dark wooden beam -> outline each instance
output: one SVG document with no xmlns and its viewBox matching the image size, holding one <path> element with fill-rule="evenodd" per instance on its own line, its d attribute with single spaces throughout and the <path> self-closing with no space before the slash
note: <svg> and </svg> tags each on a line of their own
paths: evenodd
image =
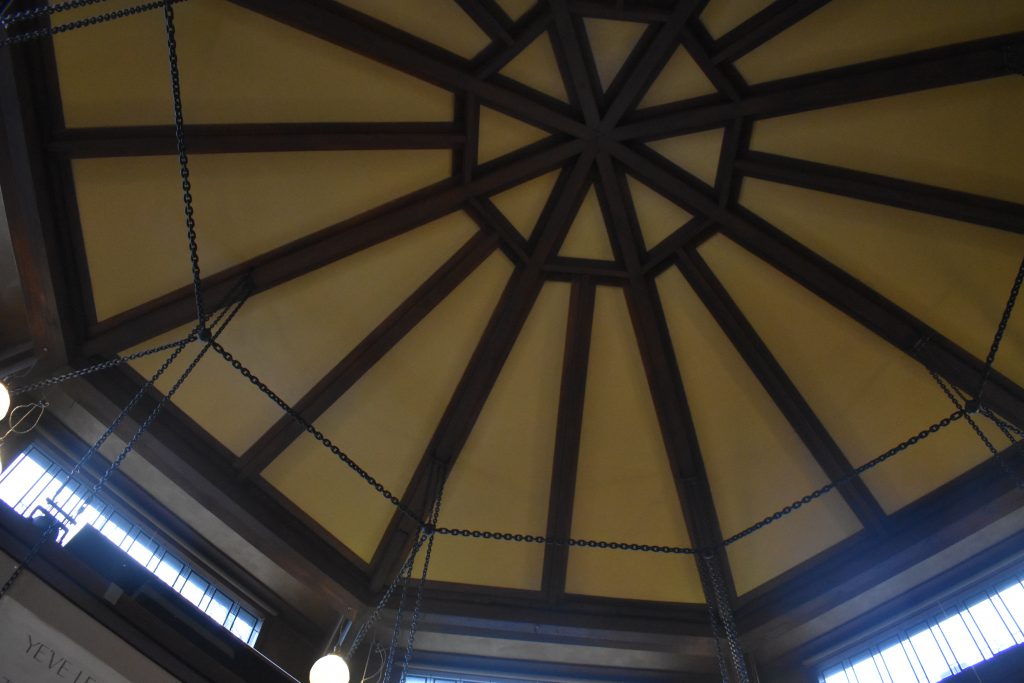
<svg viewBox="0 0 1024 683">
<path fill-rule="evenodd" d="M 644 273 L 654 277 L 672 264 L 677 249 L 691 247 L 701 243 L 715 231 L 714 222 L 705 218 L 693 218 L 648 251 L 643 260 L 642 268 Z"/>
<path fill-rule="evenodd" d="M 543 3 L 539 3 L 518 20 L 511 32 L 514 41 L 509 45 L 505 46 L 493 44 L 473 60 L 471 70 L 479 78 L 487 78 L 495 74 L 522 52 L 527 47 L 547 30 L 551 22 L 551 13 Z"/>
<path fill-rule="evenodd" d="M 676 48 L 681 30 L 700 2 L 696 0 L 680 0 L 672 10 L 671 14 L 658 29 L 657 33 L 645 52 L 633 65 L 629 75 L 625 78 L 624 85 L 615 95 L 604 114 L 599 129 L 606 134 L 615 129 L 621 119 L 636 107 Z"/>
<path fill-rule="evenodd" d="M 897 348 L 907 353 L 957 386 L 971 392 L 976 389 L 985 370 L 982 362 L 893 303 L 787 235 L 750 212 L 742 209 L 732 210 L 719 206 L 712 189 L 649 150 L 612 144 L 613 153 L 639 178 L 656 190 L 696 215 L 713 219 L 727 236 L 868 328 Z M 1017 425 L 1024 425 L 1024 390 L 1000 373 L 993 373 L 986 395 L 986 404 Z"/>
<path fill-rule="evenodd" d="M 493 252 L 499 242 L 495 233 L 481 232 L 473 237 L 435 272 L 295 404 L 293 408 L 312 424 L 449 294 Z M 303 427 L 287 416 L 281 416 L 237 461 L 236 465 L 243 477 L 255 477 L 304 432 Z"/>
<path fill-rule="evenodd" d="M 477 95 L 481 100 L 537 126 L 574 135 L 585 136 L 588 130 L 578 121 L 524 94 L 474 75 L 468 62 L 453 55 L 433 54 L 383 30 L 374 22 L 332 0 L 293 0 L 284 4 L 273 0 L 230 0 L 236 4 L 327 41 L 375 60 L 452 91 L 463 91 Z"/>
<path fill-rule="evenodd" d="M 430 508 L 434 491 L 430 488 L 430 472 L 440 465 L 447 477 L 454 465 L 544 283 L 543 266 L 552 255 L 556 254 L 584 198 L 593 164 L 593 154 L 587 151 L 563 171 L 534 231 L 529 261 L 513 273 L 403 497 L 403 501 L 414 510 L 422 512 Z M 372 561 L 372 585 L 375 590 L 387 584 L 396 573 L 419 531 L 416 525 L 397 511 Z"/>
<path fill-rule="evenodd" d="M 1024 46 L 1024 32 L 958 44 L 770 82 L 751 87 L 748 94 L 738 102 L 707 103 L 706 98 L 656 107 L 640 112 L 631 120 L 609 133 L 613 139 L 646 141 L 720 127 L 739 116 L 761 119 L 1008 75 L 1013 72 L 1007 65 L 1006 51 Z"/>
<path fill-rule="evenodd" d="M 200 154 L 305 151 L 417 149 L 455 149 L 464 146 L 466 135 L 447 122 L 397 123 L 279 123 L 257 124 L 198 124 L 185 126 L 185 134 L 190 152 Z M 84 158 L 161 155 L 177 155 L 173 126 L 128 126 L 122 127 L 65 129 L 55 133 L 48 147 L 51 153 L 71 159 Z"/>
<path fill-rule="evenodd" d="M 736 162 L 736 169 L 747 176 L 834 194 L 1019 233 L 1024 233 L 1024 205 L 919 183 L 776 155 L 757 152 L 746 152 Z"/>
<path fill-rule="evenodd" d="M 691 20 L 683 28 L 680 33 L 680 42 L 710 82 L 724 95 L 731 100 L 737 101 L 741 98 L 741 94 L 746 88 L 746 83 L 737 70 L 729 64 L 716 64 L 712 59 L 710 53 L 711 39 L 703 25 L 698 20 Z"/>
<path fill-rule="evenodd" d="M 544 272 L 549 279 L 572 282 L 582 276 L 592 279 L 596 284 L 619 286 L 625 284 L 629 277 L 627 271 L 619 264 L 613 261 L 557 256 L 551 258 L 544 268 Z"/>
<path fill-rule="evenodd" d="M 772 4 L 758 12 L 722 36 L 714 43 L 712 61 L 717 64 L 734 62 L 784 31 L 827 3 L 830 0 L 776 0 Z"/>
<path fill-rule="evenodd" d="M 573 100 L 580 108 L 587 126 L 592 128 L 598 125 L 600 117 L 598 106 L 600 91 L 583 57 L 583 48 L 576 21 L 570 14 L 566 0 L 550 0 L 557 45 L 556 51 L 561 55 L 560 62 L 564 62 L 563 75 L 567 91 L 573 94 Z"/>
<path fill-rule="evenodd" d="M 220 300 L 241 275 L 250 275 L 255 294 L 403 233 L 454 211 L 472 198 L 490 195 L 556 168 L 581 151 L 585 145 L 582 141 L 561 142 L 551 141 L 531 154 L 484 166 L 473 182 L 462 184 L 447 181 L 406 196 L 377 209 L 324 229 L 203 279 L 208 300 Z M 186 287 L 101 322 L 92 331 L 82 350 L 87 355 L 115 353 L 187 323 L 194 318 L 191 288 Z"/>
<path fill-rule="evenodd" d="M 483 229 L 491 231 L 498 235 L 501 240 L 501 246 L 505 252 L 514 263 L 524 263 L 529 260 L 528 245 L 527 240 L 522 235 L 500 210 L 487 198 L 482 197 L 469 200 L 463 210 Z"/>
<path fill-rule="evenodd" d="M 494 42 L 509 45 L 514 44 L 514 39 L 510 32 L 514 23 L 500 6 L 493 0 L 455 0 L 462 9 Z"/>
<path fill-rule="evenodd" d="M 634 330 L 678 495 L 678 501 L 693 544 L 714 554 L 725 571 L 723 577 L 734 597 L 735 591 L 725 552 L 718 548 L 722 535 L 695 428 L 658 293 L 653 280 L 643 274 L 640 232 L 625 176 L 605 152 L 598 156 L 598 197 L 615 241 L 616 249 L 631 276 L 625 292 Z"/>
<path fill-rule="evenodd" d="M 583 417 L 584 404 L 595 299 L 594 282 L 582 276 L 572 283 L 563 361 L 546 535 L 557 538 L 571 538 L 576 477 Z M 558 603 L 565 592 L 569 547 L 547 545 L 545 550 L 541 589 L 552 603 Z"/>
<path fill-rule="evenodd" d="M 787 421 L 803 442 L 829 480 L 841 479 L 853 474 L 853 467 L 837 444 L 718 279 L 695 250 L 679 250 L 676 255 L 676 265 L 712 315 Z M 883 530 L 886 514 L 873 495 L 861 479 L 855 478 L 839 488 L 840 493 L 865 528 L 876 531 Z"/>
<path fill-rule="evenodd" d="M 457 114 L 457 118 L 464 130 L 464 144 L 453 153 L 453 176 L 460 177 L 463 183 L 467 183 L 472 180 L 476 172 L 479 154 L 480 128 L 480 107 L 476 97 L 471 95 L 456 97 L 456 106 L 460 108 Z"/>
<path fill-rule="evenodd" d="M 68 304 L 77 278 L 75 264 L 62 237 L 62 196 L 57 185 L 61 173 L 48 164 L 45 153 L 51 126 L 60 125 L 61 107 L 59 96 L 47 87 L 53 65 L 51 48 L 38 43 L 0 50 L 0 175 L 11 242 L 19 273 L 30 335 L 41 369 L 52 369 L 66 364 L 84 324 L 83 317 Z"/>
<path fill-rule="evenodd" d="M 672 14 L 671 10 L 661 5 L 640 2 L 633 0 L 626 4 L 617 0 L 569 0 L 568 5 L 571 12 L 580 16 L 621 21 L 629 21 L 645 23 L 661 23 L 669 20 Z"/>
<path fill-rule="evenodd" d="M 745 154 L 749 148 L 752 127 L 749 121 L 745 119 L 737 119 L 726 126 L 724 133 L 715 182 L 715 188 L 720 206 L 727 207 L 735 206 L 739 196 L 742 179 L 736 165 L 737 159 L 741 154 Z"/>
</svg>

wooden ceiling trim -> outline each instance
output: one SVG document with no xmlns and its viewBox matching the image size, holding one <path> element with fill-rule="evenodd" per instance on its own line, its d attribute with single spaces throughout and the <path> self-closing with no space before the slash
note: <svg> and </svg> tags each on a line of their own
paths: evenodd
<svg viewBox="0 0 1024 683">
<path fill-rule="evenodd" d="M 625 291 L 634 330 L 678 495 L 680 507 L 693 544 L 700 548 L 717 548 L 714 553 L 721 567 L 731 600 L 735 599 L 735 589 L 726 554 L 720 547 L 722 535 L 695 428 L 659 297 L 652 281 L 643 274 L 639 245 L 642 241 L 625 176 L 606 152 L 598 155 L 598 196 L 612 235 L 615 249 L 630 275 Z"/>
<path fill-rule="evenodd" d="M 425 511 L 433 503 L 428 474 L 439 465 L 444 467 L 444 477 L 451 472 L 515 341 L 544 283 L 543 266 L 558 250 L 585 196 L 593 163 L 593 152 L 585 151 L 571 166 L 564 169 L 534 230 L 529 261 L 513 273 L 428 446 L 403 496 L 403 502 L 414 510 Z M 416 524 L 396 511 L 372 562 L 372 588 L 376 590 L 387 584 L 396 573 L 419 531 Z"/>
<path fill-rule="evenodd" d="M 357 150 L 427 149 L 461 149 L 465 144 L 467 135 L 452 124 L 443 122 L 399 123 L 364 122 L 360 123 L 277 123 L 255 124 L 206 124 L 186 125 L 185 132 L 189 152 L 199 154 Z M 109 157 L 160 155 L 177 155 L 174 126 L 129 126 L 116 127 L 64 129 L 55 133 L 48 147 L 50 152 L 63 158 L 78 159 Z"/>
<path fill-rule="evenodd" d="M 827 4 L 830 0 L 777 0 L 752 16 L 719 38 L 714 44 L 712 50 L 712 61 L 717 64 L 734 62 L 784 31 L 818 9 Z"/>
<path fill-rule="evenodd" d="M 680 34 L 680 42 L 707 78 L 720 92 L 733 101 L 741 100 L 741 94 L 746 88 L 746 83 L 736 69 L 729 64 L 717 64 L 711 59 L 710 50 L 711 39 L 703 25 L 698 20 L 692 20 L 684 26 Z"/>
<path fill-rule="evenodd" d="M 436 271 L 298 401 L 292 407 L 309 422 L 313 423 L 466 278 L 494 251 L 498 243 L 497 236 L 491 232 L 480 232 L 475 235 Z M 289 445 L 306 430 L 289 416 L 281 416 L 236 462 L 241 477 L 255 477 L 287 449 Z"/>
<path fill-rule="evenodd" d="M 736 163 L 737 170 L 747 176 L 848 197 L 1018 233 L 1024 233 L 1024 205 L 934 186 L 761 152 L 745 152 Z"/>
<path fill-rule="evenodd" d="M 463 129 L 464 143 L 461 148 L 456 148 L 453 152 L 453 176 L 461 178 L 462 183 L 471 182 L 476 172 L 479 153 L 480 131 L 480 107 L 477 98 L 472 95 L 457 95 L 456 100 L 456 125 Z"/>
<path fill-rule="evenodd" d="M 653 277 L 658 275 L 671 265 L 676 251 L 682 248 L 694 246 L 708 238 L 716 229 L 712 220 L 705 218 L 692 218 L 647 252 L 643 261 L 642 269 L 645 274 Z"/>
<path fill-rule="evenodd" d="M 501 240 L 501 246 L 505 252 L 514 263 L 526 263 L 529 259 L 527 240 L 523 236 L 499 209 L 488 198 L 474 198 L 467 202 L 465 210 L 470 217 L 482 228 L 492 231 L 498 235 Z"/>
<path fill-rule="evenodd" d="M 539 3 L 516 22 L 514 28 L 510 31 L 514 41 L 505 47 L 494 42 L 473 60 L 472 71 L 478 78 L 484 79 L 494 75 L 517 56 L 548 29 L 552 18 L 546 7 Z"/>
<path fill-rule="evenodd" d="M 749 116 L 755 119 L 767 118 L 1007 75 L 1013 73 L 1007 62 L 1006 51 L 1024 47 L 1024 32 L 952 45 L 756 85 L 740 102 L 707 103 L 703 99 L 666 105 L 639 112 L 634 120 L 610 132 L 613 139 L 646 141 L 720 127 L 739 116 Z"/>
<path fill-rule="evenodd" d="M 555 41 L 556 54 L 560 56 L 560 65 L 564 65 L 563 74 L 567 92 L 571 93 L 574 101 L 581 109 L 584 121 L 589 128 L 596 127 L 600 119 L 600 113 L 598 109 L 600 90 L 595 90 L 596 84 L 584 60 L 582 42 L 577 30 L 578 26 L 568 9 L 567 0 L 550 0 L 554 22 L 555 33 L 559 40 Z"/>
<path fill-rule="evenodd" d="M 626 21 L 646 23 L 658 23 L 668 21 L 673 13 L 662 5 L 633 0 L 628 4 L 615 0 L 568 0 L 568 6 L 570 11 L 579 16 L 620 21 Z"/>
<path fill-rule="evenodd" d="M 752 326 L 722 284 L 694 249 L 677 251 L 675 264 L 705 305 L 775 404 L 829 479 L 835 480 L 850 476 L 854 468 Z M 855 478 L 839 488 L 839 492 L 865 528 L 876 530 L 883 528 L 886 517 L 884 510 L 861 479 Z"/>
<path fill-rule="evenodd" d="M 595 286 L 591 279 L 584 276 L 574 280 L 571 288 L 562 371 L 550 492 L 546 536 L 558 538 L 570 538 L 572 531 L 572 520 L 588 366 L 595 302 Z M 552 603 L 558 603 L 565 592 L 569 553 L 569 547 L 547 545 L 545 550 L 541 589 Z"/>
<path fill-rule="evenodd" d="M 548 279 L 561 281 L 574 282 L 581 277 L 589 278 L 596 284 L 616 286 L 622 286 L 628 281 L 629 275 L 621 265 L 613 261 L 571 257 L 554 256 L 544 267 L 544 271 Z"/>
<path fill-rule="evenodd" d="M 494 0 L 456 0 L 457 3 L 468 16 L 496 43 L 500 43 L 509 46 L 513 45 L 515 41 L 511 33 L 513 23 L 511 19 Z"/>
<path fill-rule="evenodd" d="M 676 48 L 680 32 L 686 22 L 700 4 L 699 0 L 680 0 L 673 9 L 671 15 L 660 27 L 644 53 L 632 66 L 622 88 L 616 93 L 606 110 L 600 126 L 601 132 L 607 133 L 615 128 L 623 117 L 634 110 Z"/>
<path fill-rule="evenodd" d="M 583 141 L 576 140 L 567 142 L 550 141 L 537 147 L 530 154 L 490 165 L 470 183 L 460 184 L 446 181 L 403 197 L 372 211 L 324 229 L 203 279 L 206 296 L 211 299 L 221 299 L 240 276 L 251 277 L 254 293 L 261 292 L 415 228 L 458 209 L 470 199 L 495 193 L 558 167 L 585 147 Z M 192 287 L 185 287 L 100 323 L 92 329 L 83 347 L 84 355 L 113 354 L 188 323 L 194 319 Z"/>
<path fill-rule="evenodd" d="M 696 215 L 712 218 L 731 239 L 850 316 L 897 348 L 907 353 L 957 386 L 971 392 L 977 388 L 984 373 L 984 364 L 979 360 L 858 280 L 749 211 L 721 207 L 702 183 L 649 150 L 614 144 L 612 148 L 615 155 L 646 183 Z M 986 404 L 1016 424 L 1024 426 L 1024 389 L 998 373 L 993 373 L 986 394 Z"/>
<path fill-rule="evenodd" d="M 748 152 L 752 131 L 752 126 L 748 119 L 739 119 L 726 126 L 715 181 L 715 191 L 718 197 L 719 205 L 723 207 L 734 207 L 738 201 L 742 179 L 737 167 L 737 159 Z"/>
<path fill-rule="evenodd" d="M 422 49 L 408 41 L 382 31 L 368 22 L 356 20 L 357 13 L 348 10 L 332 0 L 293 0 L 285 4 L 272 0 L 230 0 L 236 4 L 327 41 L 360 54 L 454 92 L 463 91 L 471 93 L 502 111 L 511 113 L 525 121 L 543 128 L 581 136 L 586 135 L 587 129 L 583 124 L 521 91 L 508 88 L 497 82 L 485 80 L 473 74 L 467 62 L 452 55 L 450 59 L 443 59 Z"/>
</svg>

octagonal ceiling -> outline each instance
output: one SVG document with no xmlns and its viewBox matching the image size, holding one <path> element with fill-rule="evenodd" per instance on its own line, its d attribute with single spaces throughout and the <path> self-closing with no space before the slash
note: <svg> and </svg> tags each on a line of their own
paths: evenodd
<svg viewBox="0 0 1024 683">
<path fill-rule="evenodd" d="M 499 1 L 500 13 L 463 11 L 492 3 L 386 0 L 325 1 L 195 0 L 177 6 L 179 47 L 202 269 L 212 300 L 249 272 L 257 289 L 223 336 L 223 344 L 390 489 L 413 500 L 431 458 L 451 464 L 441 524 L 541 535 L 560 528 L 578 537 L 670 545 L 706 543 L 707 527 L 726 538 L 952 412 L 913 346 L 921 339 L 960 358 L 983 358 L 1024 247 L 1021 228 L 1024 80 L 990 61 L 1022 34 L 967 44 L 1024 29 L 1024 4 L 985 0 L 968 10 L 956 3 L 833 0 L 762 43 L 749 36 L 771 3 L 758 1 L 612 3 Z M 55 39 L 65 135 L 54 143 L 72 161 L 82 283 L 95 353 L 140 349 L 187 334 L 189 278 L 173 149 L 162 16 L 154 12 Z M 399 542 L 394 509 L 317 442 L 287 427 L 278 409 L 223 363 L 209 358 L 173 402 L 238 461 L 239 468 L 364 570 L 379 570 Z M 987 451 L 960 422 L 838 492 L 729 547 L 732 582 L 742 596 L 868 528 L 986 460 Z M 539 592 L 552 580 L 568 594 L 677 603 L 704 601 L 692 559 L 573 548 L 560 575 L 546 573 L 544 547 L 440 537 L 431 574 L 436 581 Z M 997 362 L 1004 415 L 1023 415 L 1024 323 L 1015 320 Z M 961 43 L 953 52 L 984 63 L 971 73 L 935 76 L 942 51 L 899 61 L 898 55 Z M 152 374 L 161 358 L 133 362 L 140 375 Z M 923 208 L 924 196 L 940 196 L 947 208 Z"/>
</svg>

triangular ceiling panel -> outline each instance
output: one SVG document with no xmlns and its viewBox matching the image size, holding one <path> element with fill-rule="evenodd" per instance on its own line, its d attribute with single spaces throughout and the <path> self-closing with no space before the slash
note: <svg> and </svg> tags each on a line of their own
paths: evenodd
<svg viewBox="0 0 1024 683">
<path fill-rule="evenodd" d="M 567 102 L 568 98 L 551 42 L 550 35 L 546 32 L 539 36 L 498 73 L 561 101 Z"/>
<path fill-rule="evenodd" d="M 630 191 L 636 211 L 638 221 L 646 248 L 650 250 L 692 218 L 692 216 L 677 205 L 656 192 L 641 182 L 627 176 Z"/>
<path fill-rule="evenodd" d="M 713 38 L 717 39 L 749 18 L 772 4 L 773 0 L 710 0 L 700 16 L 701 21 Z"/>
<path fill-rule="evenodd" d="M 514 20 L 518 19 L 537 4 L 537 0 L 496 0 L 497 4 Z"/>
<path fill-rule="evenodd" d="M 615 541 L 625 540 L 654 545 L 691 545 L 689 538 L 622 289 L 597 287 L 596 300 L 579 457 L 572 530 L 575 538 Z M 566 590 L 570 593 L 673 602 L 698 603 L 704 600 L 696 565 L 691 556 L 621 553 L 582 548 L 570 548 Z M 647 488 L 644 496 L 636 496 L 633 487 L 624 485 L 625 481 L 645 481 Z"/>
<path fill-rule="evenodd" d="M 591 47 L 602 88 L 606 91 L 613 81 L 648 26 L 642 23 L 588 18 L 584 20 L 586 33 Z"/>
<path fill-rule="evenodd" d="M 548 506 L 569 293 L 569 284 L 554 283 L 544 286 L 448 479 L 439 523 L 445 526 L 489 529 L 541 535 L 546 534 Z M 541 588 L 545 547 L 538 545 L 509 544 L 480 539 L 441 537 L 435 540 L 435 554 L 430 567 L 433 580 L 537 590 Z"/>
<path fill-rule="evenodd" d="M 1021 180 L 1020 159 L 1024 157 L 1024 136 L 1006 134 L 1020 126 L 1018 113 L 1024 110 L 1024 92 L 1018 75 L 924 91 L 760 121 L 754 127 L 750 148 L 770 152 L 1022 203 L 1024 199 L 1024 184 Z"/>
<path fill-rule="evenodd" d="M 228 2 L 183 3 L 175 10 L 186 119 L 191 123 L 213 123 L 327 121 L 451 121 L 453 95 L 437 87 Z M 166 38 L 161 13 L 149 13 L 64 34 L 54 42 L 66 125 L 74 127 L 171 124 L 173 120 L 168 87 Z"/>
<path fill-rule="evenodd" d="M 440 150 L 363 151 L 194 155 L 190 160 L 203 274 L 213 274 L 443 179 L 450 174 L 450 153 Z M 76 160 L 73 164 L 76 191 L 97 316 L 99 321 L 189 284 L 178 159 L 173 156 Z M 138 254 L 162 254 L 166 259 L 139 259 Z"/>
<path fill-rule="evenodd" d="M 550 196 L 559 174 L 558 170 L 547 174 L 521 184 L 491 197 L 492 201 L 505 216 L 524 237 L 529 238 Z"/>
<path fill-rule="evenodd" d="M 720 158 L 724 129 L 719 128 L 692 134 L 654 141 L 648 144 L 652 149 L 709 185 L 714 186 Z"/>
<path fill-rule="evenodd" d="M 693 59 L 684 48 L 678 47 L 644 96 L 640 104 L 640 108 L 656 106 L 716 93 L 717 89 L 707 78 Z"/>
<path fill-rule="evenodd" d="M 398 496 L 403 494 L 438 424 L 512 270 L 505 256 L 495 253 L 466 280 L 318 420 L 317 427 Z M 373 556 L 395 509 L 313 438 L 304 435 L 263 471 L 263 477 L 320 525 L 367 562 Z"/>
<path fill-rule="evenodd" d="M 928 0 L 905 0 L 901 2 L 886 0 L 843 0 L 828 3 L 768 42 L 736 62 L 740 72 L 750 83 L 757 83 L 976 39 L 1024 30 L 1024 4 L 1016 0 L 990 0 L 968 12 L 957 2 L 934 3 Z"/>
<path fill-rule="evenodd" d="M 251 297 L 222 336 L 222 341 L 288 402 L 298 400 L 476 232 L 475 223 L 459 212 Z M 176 394 L 173 400 L 215 438 L 238 456 L 281 416 L 281 410 L 218 358 L 209 357 L 197 367 L 191 380 Z M 183 358 L 191 358 L 194 351 L 186 351 L 156 385 L 165 392 L 184 367 Z M 164 353 L 133 361 L 133 367 L 148 378 L 164 359 Z M 182 338 L 189 330 L 181 328 L 139 347 Z M 223 419 L 223 406 L 232 406 L 231 420 Z M 275 334 L 276 330 L 287 330 L 287 334 Z"/>
<path fill-rule="evenodd" d="M 606 260 L 614 260 L 615 258 L 602 212 L 593 186 L 587 193 L 579 210 L 570 228 L 559 252 L 559 256 Z"/>
<path fill-rule="evenodd" d="M 921 364 L 724 237 L 715 236 L 703 244 L 700 251 L 853 465 L 858 467 L 954 411 L 953 407 Z M 863 479 L 887 512 L 895 511 L 986 459 L 987 452 L 967 425 L 961 420 L 867 473 Z"/>
<path fill-rule="evenodd" d="M 946 336 L 980 359 L 985 357 L 1024 251 L 1024 235 L 969 224 L 809 190 L 749 179 L 744 181 L 740 202 Z M 999 365 L 1018 385 L 1024 382 L 1024 328 L 1010 328 L 1000 351 Z"/>
<path fill-rule="evenodd" d="M 687 395 L 723 535 L 729 537 L 829 481 L 827 477 L 681 273 L 673 267 L 658 278 L 658 287 Z M 782 524 L 767 528 L 729 548 L 733 578 L 741 595 L 860 530 L 860 522 L 837 493 L 793 514 Z"/>
<path fill-rule="evenodd" d="M 547 133 L 519 120 L 508 116 L 488 107 L 480 107 L 478 155 L 478 163 L 484 163 L 516 150 L 520 149 L 547 137 Z"/>
<path fill-rule="evenodd" d="M 409 11 L 409 0 L 338 0 L 344 5 L 447 50 L 467 59 L 471 59 L 490 44 L 490 39 L 470 17 L 460 9 L 455 0 L 435 0 L 431 3 L 429 12 Z"/>
</svg>

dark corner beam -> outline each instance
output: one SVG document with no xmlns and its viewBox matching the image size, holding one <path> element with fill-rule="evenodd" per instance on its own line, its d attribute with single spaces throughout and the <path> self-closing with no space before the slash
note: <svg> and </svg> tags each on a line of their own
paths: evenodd
<svg viewBox="0 0 1024 683">
<path fill-rule="evenodd" d="M 810 14 L 827 4 L 830 0 L 777 0 L 752 16 L 716 40 L 712 50 L 712 59 L 715 64 L 730 63 L 734 62 L 797 23 Z"/>
</svg>

